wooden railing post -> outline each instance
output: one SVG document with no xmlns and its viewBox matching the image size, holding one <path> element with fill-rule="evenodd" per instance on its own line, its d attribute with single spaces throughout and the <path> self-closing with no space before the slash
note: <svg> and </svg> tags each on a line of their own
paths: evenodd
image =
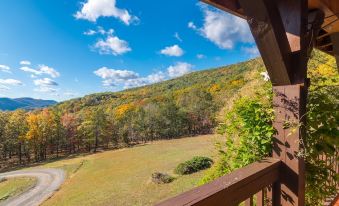
<svg viewBox="0 0 339 206">
<path fill-rule="evenodd" d="M 281 200 L 281 183 L 279 182 L 275 182 L 272 186 L 272 196 L 271 198 L 272 206 L 280 206 L 282 201 Z"/>
<path fill-rule="evenodd" d="M 280 193 L 280 186 L 281 188 L 281 205 L 286 206 L 290 205 L 297 206 L 303 206 L 305 202 L 305 164 L 303 156 L 304 140 L 304 133 L 303 129 L 305 124 L 305 113 L 307 90 L 307 86 L 302 84 L 296 84 L 298 85 L 276 86 L 273 87 L 274 94 L 273 101 L 275 112 L 274 128 L 275 126 L 277 133 L 274 138 L 273 157 L 282 160 L 283 163 L 280 175 L 281 185 L 273 184 L 273 206 L 279 205 L 276 195 L 278 190 Z"/>
</svg>

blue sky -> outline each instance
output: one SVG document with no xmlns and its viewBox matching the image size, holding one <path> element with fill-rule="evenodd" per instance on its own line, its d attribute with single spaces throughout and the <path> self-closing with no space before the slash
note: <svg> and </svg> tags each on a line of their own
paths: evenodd
<svg viewBox="0 0 339 206">
<path fill-rule="evenodd" d="M 60 101 L 86 95 L 91 93 L 107 91 L 116 91 L 153 83 L 180 76 L 191 72 L 235 63 L 246 60 L 258 55 L 255 44 L 245 21 L 215 9 L 195 0 L 181 0 L 163 1 L 147 0 L 141 1 L 127 0 L 2 0 L 0 10 L 0 97 L 29 97 L 47 99 L 54 99 Z"/>
</svg>

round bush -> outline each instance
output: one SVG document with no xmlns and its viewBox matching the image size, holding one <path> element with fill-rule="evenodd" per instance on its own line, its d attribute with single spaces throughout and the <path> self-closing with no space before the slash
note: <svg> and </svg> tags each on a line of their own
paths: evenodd
<svg viewBox="0 0 339 206">
<path fill-rule="evenodd" d="M 197 156 L 199 157 L 193 157 L 192 159 L 180 164 L 176 167 L 174 172 L 177 174 L 183 175 L 190 174 L 197 172 L 204 169 L 210 168 L 213 163 L 213 160 L 207 157 L 203 157 Z"/>
<path fill-rule="evenodd" d="M 152 174 L 152 181 L 155 183 L 160 184 L 164 184 L 172 182 L 174 179 L 174 178 L 167 174 L 158 172 L 156 172 Z"/>
</svg>

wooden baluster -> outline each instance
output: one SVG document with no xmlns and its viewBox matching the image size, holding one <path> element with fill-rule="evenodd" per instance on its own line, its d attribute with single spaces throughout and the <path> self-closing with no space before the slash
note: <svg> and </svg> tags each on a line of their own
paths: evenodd
<svg viewBox="0 0 339 206">
<path fill-rule="evenodd" d="M 272 206 L 277 206 L 281 205 L 281 183 L 279 182 L 275 182 L 272 186 Z"/>
<path fill-rule="evenodd" d="M 253 195 L 252 197 L 248 198 L 245 202 L 245 206 L 253 206 Z"/>
<path fill-rule="evenodd" d="M 261 190 L 261 191 L 257 193 L 256 198 L 257 196 L 257 206 L 264 206 L 264 200 L 265 202 L 264 197 L 264 190 L 266 189 Z"/>
</svg>

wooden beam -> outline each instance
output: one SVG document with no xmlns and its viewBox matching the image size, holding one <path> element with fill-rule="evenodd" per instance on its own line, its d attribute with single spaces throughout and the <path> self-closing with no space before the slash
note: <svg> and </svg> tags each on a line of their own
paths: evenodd
<svg viewBox="0 0 339 206">
<path fill-rule="evenodd" d="M 251 0 L 238 0 L 243 9 L 248 21 L 251 30 L 268 72 L 273 85 L 287 85 L 292 84 L 293 81 L 291 75 L 293 72 L 290 65 L 290 57 L 291 49 L 285 32 L 284 25 L 281 18 L 275 1 L 269 0 L 259 0 L 255 1 Z"/>
<path fill-rule="evenodd" d="M 281 189 L 282 193 L 281 198 L 281 204 L 285 206 L 293 205 L 294 206 L 303 206 L 305 202 L 305 162 L 302 153 L 305 141 L 304 134 L 305 117 L 307 88 L 305 85 L 297 84 L 299 85 L 277 86 L 273 87 L 274 96 L 273 99 L 273 103 L 275 111 L 275 117 L 274 126 L 277 131 L 277 133 L 274 138 L 273 153 L 273 157 L 281 159 L 283 163 L 281 175 Z"/>
<path fill-rule="evenodd" d="M 306 41 L 305 35 L 307 31 L 308 9 L 307 4 L 307 0 L 275 0 L 277 3 L 277 7 L 279 11 L 282 22 L 284 26 L 284 29 L 286 33 L 291 50 L 291 52 L 297 52 L 303 49 L 307 46 Z"/>
<path fill-rule="evenodd" d="M 222 10 L 237 16 L 241 18 L 245 18 L 245 17 L 241 8 L 237 0 L 200 0 L 203 2 L 209 4 Z"/>
<path fill-rule="evenodd" d="M 290 70 L 293 70 L 290 76 L 292 79 L 292 84 L 299 84 L 304 82 L 307 76 L 307 64 L 309 57 L 309 53 L 313 45 L 312 42 L 312 35 L 307 35 L 308 24 L 308 20 L 312 20 L 309 17 L 308 4 L 308 0 L 276 0 L 278 9 L 283 23 L 285 32 L 288 39 L 288 42 L 291 49 L 291 53 L 290 55 L 291 61 Z M 320 28 L 321 24 L 324 21 L 315 19 L 322 22 L 315 25 Z M 315 15 L 317 19 L 318 18 L 323 18 L 323 16 Z M 319 14 L 324 14 L 321 12 L 313 12 Z M 313 23 L 314 19 L 309 23 Z M 316 30 L 319 28 L 315 28 Z M 314 28 L 311 29 L 314 30 Z"/>
<path fill-rule="evenodd" d="M 255 0 L 238 0 L 246 16 L 255 40 L 271 79 L 273 85 L 288 85 L 302 83 L 305 81 L 307 70 L 308 55 L 313 46 L 311 37 L 310 36 L 314 34 L 308 33 L 308 13 L 307 0 Z M 319 15 L 320 20 L 324 15 Z M 321 23 L 317 23 L 317 26 L 320 27 Z M 312 28 L 312 32 L 314 30 L 320 28 Z M 317 13 L 322 14 L 322 12 Z"/>
</svg>

